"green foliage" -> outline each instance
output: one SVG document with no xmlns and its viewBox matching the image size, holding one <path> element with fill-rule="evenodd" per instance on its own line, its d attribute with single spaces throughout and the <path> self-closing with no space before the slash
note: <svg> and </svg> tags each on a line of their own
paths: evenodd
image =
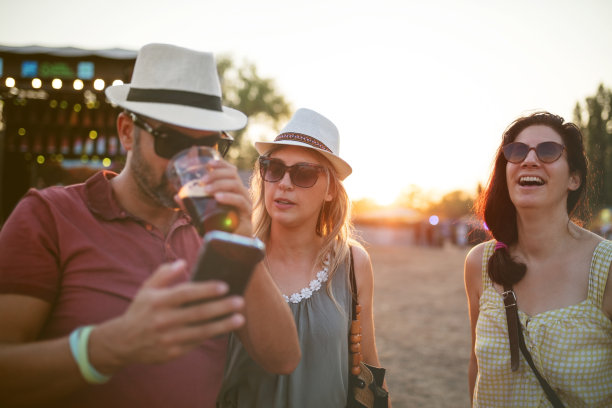
<svg viewBox="0 0 612 408">
<path fill-rule="evenodd" d="M 396 200 L 396 204 L 401 208 L 409 208 L 419 210 L 419 211 L 424 210 L 431 206 L 431 203 L 426 192 L 420 187 L 416 185 L 412 184 L 403 189 Z"/>
<path fill-rule="evenodd" d="M 406 212 L 401 210 L 411 210 L 414 218 L 418 213 L 422 217 L 433 214 L 437 215 L 442 219 L 446 219 L 455 220 L 471 214 L 474 203 L 473 195 L 463 190 L 456 190 L 446 194 L 436 201 L 426 192 L 416 185 L 411 185 L 404 189 L 394 204 L 388 206 L 377 204 L 373 199 L 365 198 L 352 202 L 353 215 L 358 218 L 362 215 L 379 212 L 385 209 L 387 217 L 406 218 Z"/>
<path fill-rule="evenodd" d="M 470 214 L 473 206 L 473 198 L 467 193 L 461 190 L 457 190 L 446 194 L 442 198 L 439 202 L 431 204 L 429 208 L 429 213 L 436 214 L 442 217 L 450 219 L 457 219 L 462 217 L 462 216 Z"/>
<path fill-rule="evenodd" d="M 424 214 L 436 214 L 442 218 L 457 219 L 463 216 L 471 213 L 474 202 L 473 197 L 467 192 L 462 190 L 458 190 L 450 192 L 441 197 L 438 201 L 434 201 L 429 194 L 416 185 L 411 185 L 403 190 L 396 202 L 396 205 L 401 208 L 409 208 L 417 210 Z"/>
<path fill-rule="evenodd" d="M 356 200 L 352 202 L 352 207 L 351 207 L 353 215 L 358 215 L 380 209 L 382 207 L 376 203 L 373 199 L 369 198 L 361 198 L 363 199 Z"/>
<path fill-rule="evenodd" d="M 589 195 L 590 209 L 593 213 L 604 207 L 612 206 L 612 90 L 606 88 L 601 83 L 595 95 L 587 98 L 583 105 L 577 102 L 574 112 L 574 122 L 580 126 L 585 139 L 585 146 L 589 162 L 589 175 L 591 179 Z"/>
<path fill-rule="evenodd" d="M 250 119 L 246 128 L 231 133 L 235 140 L 228 159 L 242 169 L 251 169 L 258 155 L 251 143 L 245 136 L 255 124 L 268 128 L 271 134 L 275 133 L 282 121 L 288 120 L 292 112 L 290 105 L 280 93 L 272 79 L 260 77 L 254 64 L 247 62 L 237 67 L 229 56 L 222 56 L 217 59 L 217 65 L 223 91 L 224 103 L 228 106 L 243 112 Z"/>
</svg>

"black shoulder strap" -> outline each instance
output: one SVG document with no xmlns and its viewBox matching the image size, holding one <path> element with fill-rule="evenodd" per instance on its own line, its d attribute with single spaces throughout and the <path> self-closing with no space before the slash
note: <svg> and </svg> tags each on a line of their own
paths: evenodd
<svg viewBox="0 0 612 408">
<path fill-rule="evenodd" d="M 354 263 L 352 251 L 352 247 L 349 247 L 349 258 L 350 264 L 349 275 L 351 291 L 352 302 L 351 311 L 353 318 L 356 314 L 356 306 L 358 302 L 358 298 L 356 281 L 354 267 Z"/>
</svg>

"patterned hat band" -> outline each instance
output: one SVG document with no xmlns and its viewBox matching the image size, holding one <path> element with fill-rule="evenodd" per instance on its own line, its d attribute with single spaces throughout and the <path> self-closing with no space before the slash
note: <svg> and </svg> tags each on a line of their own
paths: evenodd
<svg viewBox="0 0 612 408">
<path fill-rule="evenodd" d="M 352 171 L 351 166 L 343 159 L 339 157 L 340 143 L 340 137 L 337 127 L 327 118 L 315 111 L 305 108 L 299 108 L 293 115 L 290 120 L 282 129 L 273 141 L 255 141 L 255 148 L 260 155 L 264 155 L 269 154 L 272 150 L 288 146 L 293 146 L 314 149 L 330 162 L 337 174 L 340 180 L 344 180 Z"/>
<path fill-rule="evenodd" d="M 333 152 L 324 144 L 317 139 L 307 135 L 299 133 L 289 132 L 291 133 L 283 133 L 278 135 L 274 140 L 276 142 L 285 140 L 296 141 L 304 143 L 316 148 L 326 151 L 333 154 Z"/>
</svg>

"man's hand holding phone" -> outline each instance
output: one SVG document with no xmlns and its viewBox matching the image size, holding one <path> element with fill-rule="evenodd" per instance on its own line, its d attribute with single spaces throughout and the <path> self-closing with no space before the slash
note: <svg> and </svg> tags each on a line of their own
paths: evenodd
<svg viewBox="0 0 612 408">
<path fill-rule="evenodd" d="M 193 281 L 219 280 L 229 284 L 229 295 L 243 295 L 255 267 L 263 258 L 265 254 L 265 246 L 259 239 L 218 231 L 210 231 L 204 237 L 204 244 L 200 251 L 196 266 L 193 272 Z"/>
<path fill-rule="evenodd" d="M 237 330 L 245 324 L 245 318 L 243 314 L 244 300 L 241 296 L 228 296 L 229 285 L 221 281 L 191 282 L 175 283 L 185 278 L 186 266 L 184 261 L 177 261 L 170 264 L 162 264 L 145 283 L 139 291 L 125 313 L 121 316 L 96 326 L 91 335 L 90 350 L 93 365 L 99 368 L 101 372 L 111 374 L 132 363 L 161 363 L 171 360 L 188 352 L 201 344 L 205 340 Z M 200 301 L 196 305 L 184 307 L 185 303 Z"/>
</svg>

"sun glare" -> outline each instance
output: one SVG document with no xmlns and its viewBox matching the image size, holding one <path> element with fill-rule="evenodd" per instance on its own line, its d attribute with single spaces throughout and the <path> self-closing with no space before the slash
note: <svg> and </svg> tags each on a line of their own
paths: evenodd
<svg viewBox="0 0 612 408">
<path fill-rule="evenodd" d="M 383 206 L 388 206 L 392 204 L 396 201 L 397 197 L 397 192 L 393 191 L 385 191 L 383 192 L 378 192 L 372 197 L 376 204 Z"/>
<path fill-rule="evenodd" d="M 380 206 L 389 206 L 396 201 L 400 192 L 381 184 L 360 183 L 354 182 L 349 178 L 345 184 L 349 197 L 353 200 L 359 200 L 364 199 L 371 200 L 376 204 Z"/>
</svg>

